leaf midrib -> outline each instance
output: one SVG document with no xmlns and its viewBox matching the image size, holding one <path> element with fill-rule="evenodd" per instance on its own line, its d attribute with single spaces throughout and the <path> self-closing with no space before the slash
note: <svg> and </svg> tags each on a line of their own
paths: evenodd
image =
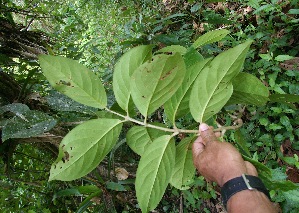
<svg viewBox="0 0 299 213">
<path fill-rule="evenodd" d="M 211 92 L 209 96 L 208 94 L 208 100 L 204 106 L 204 111 L 202 112 L 201 119 L 201 123 L 203 118 L 208 105 L 209 104 L 212 97 L 215 93 L 217 90 L 218 85 L 220 84 L 226 75 L 227 73 L 231 68 L 235 61 L 229 66 L 229 67 L 223 75 L 215 86 L 216 87 L 212 90 L 212 94 Z M 225 84 L 223 87 L 222 90 L 224 89 L 226 84 L 227 86 L 229 82 L 225 82 Z M 207 67 L 207 69 L 211 69 L 209 68 Z"/>
<path fill-rule="evenodd" d="M 166 61 L 170 60 L 169 59 L 168 57 L 165 62 L 164 64 L 163 62 L 163 68 L 162 68 L 157 81 L 154 87 L 153 92 L 152 92 L 150 97 L 149 100 L 147 107 L 145 116 L 143 117 L 147 118 L 149 110 L 150 107 L 149 107 L 151 103 L 152 99 L 152 98 L 154 95 L 156 91 L 157 85 L 159 84 L 159 80 L 162 74 L 165 67 Z"/>
<path fill-rule="evenodd" d="M 177 98 L 178 102 L 178 103 L 175 108 L 174 106 L 174 111 L 173 115 L 172 122 L 175 123 L 175 120 L 177 112 L 185 96 L 191 88 L 191 87 L 196 80 L 198 76 L 204 68 L 206 65 L 210 60 L 208 60 L 200 70 L 197 74 L 192 81 L 193 82 L 188 83 L 187 81 L 186 86 L 186 88 L 181 87 L 176 91 L 182 90 L 183 90 L 183 93 L 182 91 L 180 92 L 183 94 L 178 100 Z M 189 76 L 186 76 L 185 74 L 185 78 L 190 78 L 192 75 L 192 73 L 191 72 Z M 191 67 L 190 69 L 197 65 L 197 63 L 192 66 Z M 184 79 L 182 83 L 183 86 L 184 84 L 184 80 L 186 79 Z M 184 92 L 184 89 L 186 91 Z M 198 63 L 200 63 L 199 61 Z M 187 70 L 186 71 L 187 73 Z"/>
<path fill-rule="evenodd" d="M 152 195 L 154 186 L 157 179 L 157 174 L 160 168 L 161 164 L 161 162 L 165 154 L 165 151 L 167 148 L 171 139 L 170 135 L 169 137 L 168 135 L 168 141 L 163 151 L 163 153 L 164 154 L 160 155 L 159 163 L 155 173 L 155 178 L 151 187 L 150 192 L 149 198 L 147 204 L 147 208 L 148 210 L 150 200 L 151 200 Z"/>
</svg>

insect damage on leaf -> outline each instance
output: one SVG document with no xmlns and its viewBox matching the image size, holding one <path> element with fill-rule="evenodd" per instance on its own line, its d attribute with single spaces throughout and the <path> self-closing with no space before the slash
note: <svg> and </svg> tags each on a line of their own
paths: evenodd
<svg viewBox="0 0 299 213">
<path fill-rule="evenodd" d="M 69 161 L 70 157 L 70 155 L 68 151 L 64 151 L 63 154 L 64 152 L 64 158 L 63 156 L 61 160 L 63 161 L 63 163 L 67 163 L 65 162 Z M 62 145 L 62 151 L 65 147 L 65 145 Z M 70 147 L 70 150 L 73 150 L 73 147 Z"/>
<path fill-rule="evenodd" d="M 163 76 L 160 77 L 160 80 L 163 80 L 169 76 L 173 71 L 176 67 L 175 67 L 169 71 Z"/>
<path fill-rule="evenodd" d="M 61 80 L 57 83 L 55 84 L 59 85 L 63 85 L 70 86 L 75 87 L 71 85 L 71 82 L 67 82 L 63 80 Z"/>
</svg>

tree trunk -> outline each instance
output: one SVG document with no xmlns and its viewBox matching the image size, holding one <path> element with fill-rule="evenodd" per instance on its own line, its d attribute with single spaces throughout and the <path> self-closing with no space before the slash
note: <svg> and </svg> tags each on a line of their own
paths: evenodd
<svg viewBox="0 0 299 213">
<path fill-rule="evenodd" d="M 0 17 L 0 54 L 1 54 L 10 58 L 33 59 L 37 59 L 38 54 L 47 54 L 46 44 L 49 43 L 49 39 L 44 35 L 40 32 L 31 31 L 27 31 L 27 28 L 21 25 L 15 25 L 10 22 L 6 19 Z"/>
</svg>

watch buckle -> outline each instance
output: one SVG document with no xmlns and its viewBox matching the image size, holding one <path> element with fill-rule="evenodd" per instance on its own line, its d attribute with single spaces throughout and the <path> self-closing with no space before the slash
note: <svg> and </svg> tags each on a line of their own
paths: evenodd
<svg viewBox="0 0 299 213">
<path fill-rule="evenodd" d="M 246 178 L 245 174 L 242 174 L 242 177 L 246 185 L 249 190 L 254 190 L 253 186 L 252 188 L 251 186 L 249 182 L 251 182 Z"/>
</svg>

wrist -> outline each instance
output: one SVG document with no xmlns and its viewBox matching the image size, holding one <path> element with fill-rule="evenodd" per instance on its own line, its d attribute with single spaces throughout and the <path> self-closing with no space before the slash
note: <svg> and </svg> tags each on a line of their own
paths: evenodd
<svg viewBox="0 0 299 213">
<path fill-rule="evenodd" d="M 218 184 L 221 187 L 223 187 L 224 184 L 233 179 L 238 177 L 243 176 L 241 175 L 245 173 L 242 171 L 234 171 L 232 172 L 227 173 L 229 174 L 224 174 Z"/>
<path fill-rule="evenodd" d="M 226 207 L 227 203 L 232 196 L 236 194 L 245 190 L 248 191 L 258 191 L 265 194 L 270 200 L 270 196 L 268 191 L 261 180 L 256 176 L 243 174 L 240 176 L 232 179 L 226 182 L 223 186 L 221 190 L 221 192 L 223 203 L 226 209 Z"/>
</svg>

